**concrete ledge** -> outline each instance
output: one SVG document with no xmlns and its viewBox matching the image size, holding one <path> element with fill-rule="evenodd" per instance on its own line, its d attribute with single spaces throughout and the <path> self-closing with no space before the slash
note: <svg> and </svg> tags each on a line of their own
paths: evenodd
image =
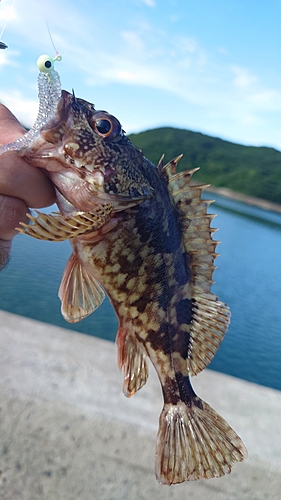
<svg viewBox="0 0 281 500">
<path fill-rule="evenodd" d="M 154 454 L 159 414 L 162 408 L 161 389 L 152 367 L 148 384 L 129 401 L 121 393 L 122 377 L 117 368 L 115 345 L 99 339 L 79 334 L 0 311 L 0 389 L 1 393 L 0 426 L 0 500 L 135 500 L 160 500 L 185 498 L 189 500 L 260 500 L 281 498 L 281 393 L 227 376 L 206 370 L 193 381 L 196 392 L 224 416 L 241 436 L 249 450 L 249 460 L 234 467 L 232 474 L 221 478 L 168 487 L 160 486 L 154 478 Z"/>
</svg>

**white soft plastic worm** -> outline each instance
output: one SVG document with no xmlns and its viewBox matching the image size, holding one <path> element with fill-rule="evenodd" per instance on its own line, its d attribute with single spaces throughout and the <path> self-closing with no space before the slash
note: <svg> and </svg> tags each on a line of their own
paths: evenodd
<svg viewBox="0 0 281 500">
<path fill-rule="evenodd" d="M 0 148 L 0 154 L 1 154 L 7 151 L 16 150 L 21 150 L 31 145 L 34 140 L 38 137 L 42 128 L 55 114 L 59 100 L 61 96 L 61 86 L 60 77 L 57 71 L 54 70 L 54 61 L 61 60 L 61 56 L 57 55 L 54 59 L 47 55 L 43 55 L 38 58 L 37 63 L 40 72 L 38 76 L 38 86 L 39 108 L 38 114 L 35 122 L 31 129 L 25 134 L 14 142 L 5 145 Z"/>
</svg>

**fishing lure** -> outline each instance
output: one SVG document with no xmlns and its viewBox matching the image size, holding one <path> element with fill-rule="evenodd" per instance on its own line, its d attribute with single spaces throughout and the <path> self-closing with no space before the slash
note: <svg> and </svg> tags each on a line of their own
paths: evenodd
<svg viewBox="0 0 281 500">
<path fill-rule="evenodd" d="M 53 59 L 51 56 L 44 54 L 39 57 L 37 61 L 37 65 L 39 70 L 38 81 L 38 88 L 39 108 L 37 117 L 33 126 L 27 133 L 15 141 L 0 148 L 0 154 L 13 150 L 20 151 L 24 148 L 28 147 L 39 135 L 42 128 L 53 116 L 57 109 L 58 103 L 61 97 L 61 86 L 60 77 L 57 71 L 55 71 L 54 66 L 55 61 L 61 61 L 62 58 L 55 46 L 50 30 L 48 22 L 46 4 L 46 0 L 44 0 L 44 6 L 47 29 L 50 37 L 51 42 L 56 52 L 56 56 Z M 10 18 L 12 10 L 16 1 L 14 0 L 11 5 L 5 22 L 0 35 L 1 40 L 3 33 Z M 0 49 L 5 49 L 9 47 L 4 42 L 0 41 Z"/>
<path fill-rule="evenodd" d="M 58 52 L 54 58 L 44 54 L 40 56 L 37 61 L 37 65 L 39 70 L 38 81 L 38 88 L 39 108 L 37 117 L 33 126 L 27 133 L 15 141 L 0 148 L 0 154 L 1 154 L 7 151 L 15 150 L 19 151 L 28 146 L 38 137 L 42 128 L 53 116 L 57 110 L 57 106 L 61 96 L 61 85 L 59 73 L 54 68 L 55 61 L 61 61 L 62 57 Z"/>
</svg>

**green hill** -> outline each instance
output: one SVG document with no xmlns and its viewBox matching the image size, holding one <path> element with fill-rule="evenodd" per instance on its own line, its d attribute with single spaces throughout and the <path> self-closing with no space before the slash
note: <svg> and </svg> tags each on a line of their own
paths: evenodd
<svg viewBox="0 0 281 500">
<path fill-rule="evenodd" d="M 165 127 L 129 135 L 130 140 L 143 151 L 144 155 L 156 164 L 164 152 L 166 162 L 183 153 L 183 157 L 179 163 L 179 170 L 191 169 L 197 167 L 201 168 L 196 174 L 196 181 L 211 184 L 217 187 L 226 187 L 240 193 L 268 200 L 277 203 L 281 203 L 281 153 L 273 148 L 261 147 L 243 146 L 195 132 L 169 127 Z"/>
</svg>

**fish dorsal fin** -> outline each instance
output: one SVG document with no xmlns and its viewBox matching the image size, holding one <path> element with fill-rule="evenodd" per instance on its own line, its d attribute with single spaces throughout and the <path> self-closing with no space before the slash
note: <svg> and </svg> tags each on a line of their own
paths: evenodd
<svg viewBox="0 0 281 500">
<path fill-rule="evenodd" d="M 163 153 L 158 163 L 157 167 L 159 172 L 162 172 L 164 165 L 164 155 Z"/>
<path fill-rule="evenodd" d="M 176 173 L 177 169 L 177 165 L 179 161 L 183 156 L 183 154 L 182 154 L 172 160 L 168 163 L 164 165 L 164 155 L 162 155 L 160 159 L 157 167 L 160 173 L 166 178 L 167 182 L 170 182 L 170 180 Z"/>
<path fill-rule="evenodd" d="M 227 305 L 219 301 L 217 296 L 210 292 L 213 282 L 212 277 L 215 269 L 214 262 L 217 256 L 216 247 L 219 242 L 213 240 L 212 235 L 217 230 L 210 227 L 211 222 L 215 216 L 206 212 L 212 201 L 202 200 L 201 195 L 208 185 L 191 185 L 190 181 L 197 168 L 176 173 L 177 164 L 181 156 L 179 156 L 160 169 L 167 181 L 170 194 L 178 210 L 182 226 L 182 234 L 183 250 L 188 254 L 188 264 L 191 275 L 190 291 L 193 305 L 190 338 L 191 339 L 188 360 L 190 375 L 196 375 L 208 365 L 214 356 L 228 328 L 230 317 L 230 312 Z"/>
<path fill-rule="evenodd" d="M 59 290 L 59 297 L 61 300 L 61 311 L 65 320 L 71 323 L 75 323 L 88 316 L 101 305 L 105 297 L 105 294 L 102 288 L 96 279 L 81 262 L 76 252 L 73 252 L 67 262 Z"/>
</svg>

